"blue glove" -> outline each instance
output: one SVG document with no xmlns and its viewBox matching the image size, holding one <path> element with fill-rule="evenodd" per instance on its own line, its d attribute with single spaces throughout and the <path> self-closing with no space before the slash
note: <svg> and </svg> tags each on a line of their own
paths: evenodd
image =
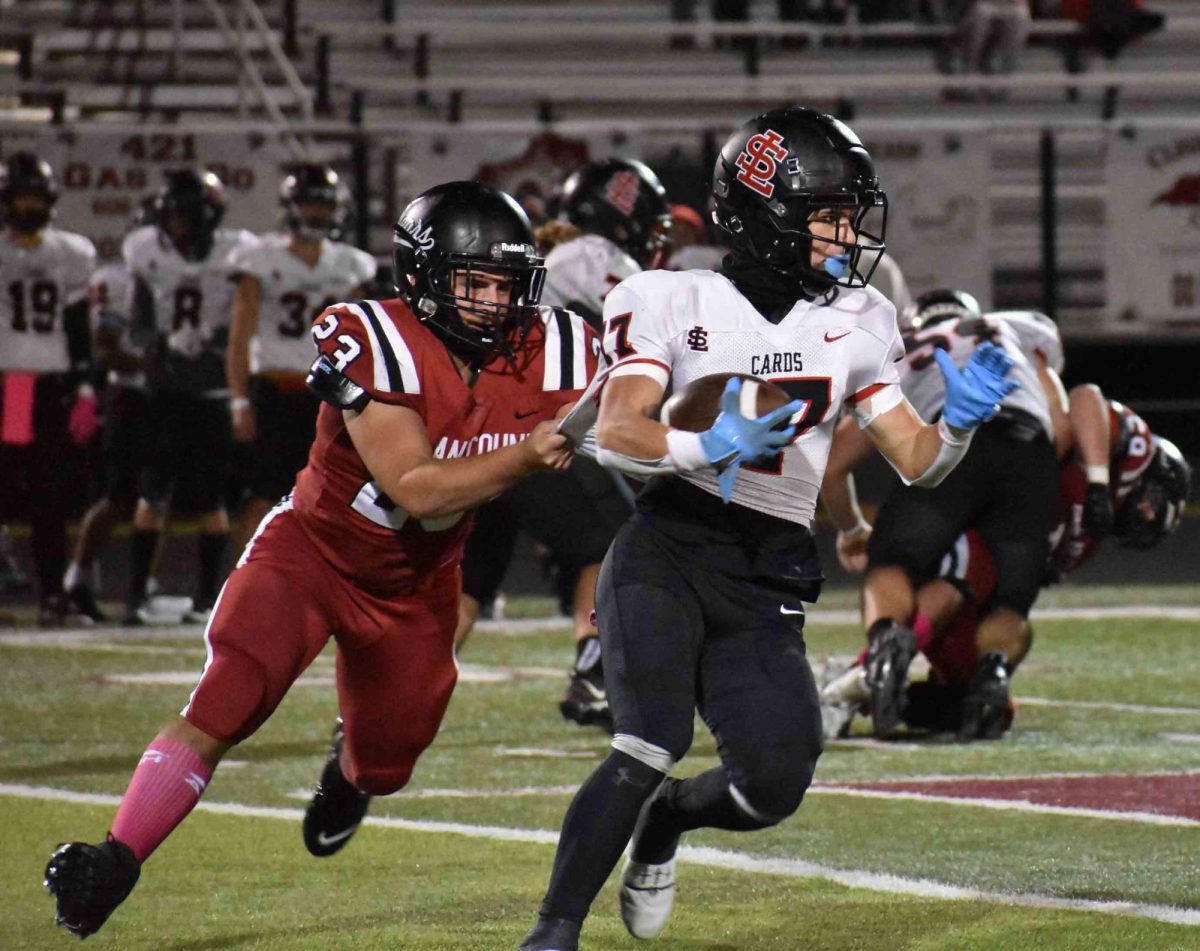
<svg viewBox="0 0 1200 951">
<path fill-rule="evenodd" d="M 946 394 L 941 417 L 950 425 L 962 429 L 973 429 L 994 416 L 999 410 L 1001 401 L 1019 386 L 1018 382 L 1004 379 L 1012 368 L 1012 360 L 1002 348 L 986 341 L 976 349 L 967 365 L 960 371 L 948 353 L 940 348 L 935 349 L 934 355 L 943 374 Z"/>
<path fill-rule="evenodd" d="M 721 411 L 711 428 L 700 434 L 700 443 L 708 461 L 721 469 L 718 476 L 718 485 L 723 501 L 730 502 L 737 472 L 742 462 L 751 464 L 767 462 L 789 443 L 794 434 L 794 426 L 778 429 L 773 429 L 803 408 L 803 401 L 795 400 L 761 417 L 749 419 L 740 413 L 741 377 L 732 377 L 727 383 L 720 402 Z"/>
</svg>

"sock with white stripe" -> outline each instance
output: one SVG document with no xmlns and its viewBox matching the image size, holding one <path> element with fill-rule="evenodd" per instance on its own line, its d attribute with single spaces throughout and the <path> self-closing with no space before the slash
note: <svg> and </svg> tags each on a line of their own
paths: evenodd
<svg viewBox="0 0 1200 951">
<path fill-rule="evenodd" d="M 183 743 L 160 734 L 148 746 L 135 770 L 112 825 L 112 834 L 115 839 L 129 846 L 139 861 L 144 862 L 196 805 L 211 778 L 213 770 L 192 748 Z"/>
</svg>

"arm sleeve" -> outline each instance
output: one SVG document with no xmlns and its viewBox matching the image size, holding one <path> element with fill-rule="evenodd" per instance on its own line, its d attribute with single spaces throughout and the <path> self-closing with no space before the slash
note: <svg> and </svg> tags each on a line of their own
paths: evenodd
<svg viewBox="0 0 1200 951">
<path fill-rule="evenodd" d="M 425 407 L 414 349 L 410 347 L 385 309 L 376 301 L 358 301 L 331 306 L 316 318 L 311 331 L 318 355 L 326 357 L 336 371 L 367 393 L 371 399 L 391 405 L 402 405 L 420 412 Z"/>
<path fill-rule="evenodd" d="M 676 335 L 671 316 L 666 307 L 650 305 L 626 283 L 621 283 L 609 294 L 604 303 L 604 331 L 602 346 L 610 378 L 626 375 L 646 375 L 654 379 L 665 388 L 670 380 L 671 370 L 678 356 Z"/>
<path fill-rule="evenodd" d="M 89 284 L 95 268 L 96 254 L 95 248 L 91 241 L 81 236 L 75 236 L 78 241 L 64 274 L 64 304 L 68 306 L 83 303 L 86 312 Z"/>
<path fill-rule="evenodd" d="M 862 372 L 851 374 L 850 384 L 853 388 L 844 401 L 853 408 L 859 427 L 865 429 L 879 416 L 897 406 L 904 399 L 900 384 L 899 363 L 904 358 L 904 347 L 898 330 L 894 330 L 891 339 L 886 342 L 872 335 L 867 338 L 875 344 L 870 347 L 863 346 L 866 351 L 861 361 Z"/>
<path fill-rule="evenodd" d="M 376 259 L 368 253 L 355 249 L 353 272 L 356 282 L 354 286 L 362 287 L 374 280 L 378 267 Z"/>
<path fill-rule="evenodd" d="M 64 328 L 67 338 L 68 355 L 73 373 L 83 375 L 91 369 L 91 337 L 89 323 L 88 300 L 84 298 L 71 302 L 64 308 L 63 315 Z"/>
<path fill-rule="evenodd" d="M 250 275 L 261 279 L 261 267 L 258 254 L 259 244 L 255 242 L 244 241 L 239 243 L 231 250 L 224 263 L 231 278 L 235 280 L 244 275 Z"/>
</svg>

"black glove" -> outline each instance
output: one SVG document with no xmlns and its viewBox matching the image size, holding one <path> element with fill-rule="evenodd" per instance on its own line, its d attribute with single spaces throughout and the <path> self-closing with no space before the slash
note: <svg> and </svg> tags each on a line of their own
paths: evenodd
<svg viewBox="0 0 1200 951">
<path fill-rule="evenodd" d="M 1088 483 L 1085 496 L 1083 516 L 1083 526 L 1088 535 L 1094 540 L 1101 540 L 1112 533 L 1114 522 L 1114 514 L 1109 485 L 1099 483 Z"/>
</svg>

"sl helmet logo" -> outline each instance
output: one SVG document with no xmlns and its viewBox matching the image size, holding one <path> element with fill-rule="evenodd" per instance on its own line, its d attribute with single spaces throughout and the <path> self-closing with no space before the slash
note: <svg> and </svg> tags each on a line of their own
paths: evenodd
<svg viewBox="0 0 1200 951">
<path fill-rule="evenodd" d="M 626 169 L 613 175 L 606 184 L 604 197 L 606 202 L 614 207 L 622 214 L 627 216 L 631 214 L 638 199 L 639 181 L 636 174 Z"/>
<path fill-rule="evenodd" d="M 734 161 L 739 170 L 736 179 L 768 200 L 773 194 L 775 186 L 771 180 L 776 172 L 778 165 L 787 158 L 789 151 L 783 147 L 783 137 L 778 133 L 769 129 L 764 132 L 753 135 L 747 142 L 743 150 Z"/>
</svg>

